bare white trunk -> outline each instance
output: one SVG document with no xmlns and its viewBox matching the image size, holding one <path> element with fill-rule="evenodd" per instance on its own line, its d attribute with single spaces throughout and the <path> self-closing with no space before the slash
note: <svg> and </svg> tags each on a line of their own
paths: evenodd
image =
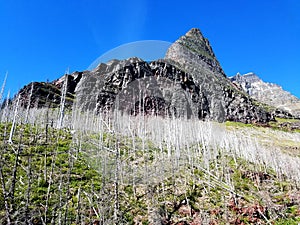
<svg viewBox="0 0 300 225">
<path fill-rule="evenodd" d="M 6 84 L 7 76 L 8 76 L 8 72 L 7 72 L 4 79 L 1 89 L 0 94 L 0 104 L 2 100 L 2 99 Z"/>
<path fill-rule="evenodd" d="M 67 92 L 68 78 L 68 74 L 65 74 L 64 78 L 64 82 L 62 87 L 61 96 L 60 108 L 58 124 L 57 123 L 57 128 L 60 129 L 63 127 L 65 108 L 65 104 Z"/>
<path fill-rule="evenodd" d="M 20 94 L 19 93 L 17 100 L 14 113 L 13 121 L 10 133 L 9 140 L 8 139 L 9 143 L 12 143 L 12 139 L 14 132 L 16 122 L 18 111 L 20 98 Z"/>
<path fill-rule="evenodd" d="M 32 95 L 33 93 L 34 84 L 32 81 L 31 86 L 31 88 L 29 97 L 27 105 L 26 114 L 25 119 L 25 123 L 29 122 L 28 121 L 29 110 L 30 108 Z"/>
<path fill-rule="evenodd" d="M 9 101 L 8 101 L 10 97 L 10 91 L 8 91 L 6 103 L 5 101 L 5 105 L 3 111 L 2 109 L 1 122 L 8 122 L 9 118 L 8 119 L 9 115 L 8 117 L 9 111 Z"/>
</svg>

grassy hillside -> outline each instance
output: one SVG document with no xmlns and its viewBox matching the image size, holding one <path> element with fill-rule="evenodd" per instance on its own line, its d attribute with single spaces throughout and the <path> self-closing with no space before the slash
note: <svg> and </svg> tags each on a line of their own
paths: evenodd
<svg viewBox="0 0 300 225">
<path fill-rule="evenodd" d="M 270 128 L 259 128 L 230 125 L 225 126 L 208 122 L 136 117 L 126 117 L 118 116 L 114 119 L 103 116 L 94 117 L 87 115 L 74 115 L 72 128 L 54 129 L 55 125 L 47 122 L 41 123 L 26 124 L 19 122 L 14 130 L 12 142 L 8 142 L 12 124 L 7 122 L 0 124 L 0 179 L 1 183 L 0 200 L 0 224 L 20 224 L 234 224 L 296 224 L 300 223 L 299 152 L 290 155 L 280 148 L 274 149 L 257 141 L 253 142 L 253 138 L 259 139 L 257 134 L 271 134 Z M 297 133 L 279 133 L 288 140 L 298 141 Z"/>
</svg>

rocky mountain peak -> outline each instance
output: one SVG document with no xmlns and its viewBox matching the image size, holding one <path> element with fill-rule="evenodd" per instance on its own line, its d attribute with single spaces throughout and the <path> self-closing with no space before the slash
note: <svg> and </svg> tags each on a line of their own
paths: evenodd
<svg viewBox="0 0 300 225">
<path fill-rule="evenodd" d="M 253 121 L 261 122 L 269 120 L 270 116 L 247 96 L 239 91 L 226 76 L 214 53 L 209 41 L 204 37 L 199 29 L 193 28 L 171 45 L 166 54 L 165 59 L 179 68 L 189 74 L 201 92 L 201 98 L 205 100 L 209 112 L 206 116 L 207 118 L 220 121 L 229 120 L 239 121 L 247 123 Z"/>
<path fill-rule="evenodd" d="M 180 37 L 168 50 L 166 54 L 165 58 L 181 65 L 191 64 L 200 64 L 203 68 L 213 72 L 221 76 L 226 77 L 226 76 L 218 61 L 208 40 L 202 34 L 200 30 L 196 28 L 192 28 L 191 30 L 187 32 L 184 36 Z"/>
<path fill-rule="evenodd" d="M 217 59 L 216 58 L 211 47 L 209 42 L 208 39 L 206 39 L 198 28 L 192 28 L 192 29 L 188 31 L 185 35 L 181 37 L 178 41 L 179 42 L 191 48 L 195 53 L 204 55 L 205 56 L 213 59 Z"/>
<path fill-rule="evenodd" d="M 238 72 L 236 75 L 230 78 L 232 82 L 237 84 L 242 90 L 255 99 L 259 101 L 274 107 L 285 111 L 289 113 L 292 117 L 300 118 L 300 99 L 294 96 L 290 93 L 286 91 L 280 86 L 276 84 L 265 82 L 261 79 L 254 73 L 249 73 L 242 75 Z"/>
<path fill-rule="evenodd" d="M 241 84 L 242 83 L 247 83 L 262 82 L 262 81 L 255 73 L 251 72 L 244 74 L 243 75 L 238 72 L 235 76 L 230 77 L 231 81 L 236 82 Z"/>
<path fill-rule="evenodd" d="M 193 28 L 187 32 L 185 36 L 187 36 L 200 39 L 204 39 L 204 38 L 201 31 L 199 31 L 201 30 L 197 28 Z"/>
</svg>

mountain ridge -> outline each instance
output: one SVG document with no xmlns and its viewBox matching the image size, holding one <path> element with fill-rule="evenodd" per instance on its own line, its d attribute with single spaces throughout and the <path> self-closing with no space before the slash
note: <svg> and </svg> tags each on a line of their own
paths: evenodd
<svg viewBox="0 0 300 225">
<path fill-rule="evenodd" d="M 199 29 L 193 28 L 175 42 L 168 50 L 164 59 L 147 63 L 142 60 L 132 61 L 133 58 L 125 60 L 113 60 L 107 64 L 102 63 L 95 70 L 87 72 L 87 75 L 81 80 L 76 89 L 77 105 L 80 109 L 87 109 L 90 111 L 98 112 L 102 110 L 109 110 L 116 105 L 116 100 L 123 98 L 118 105 L 127 108 L 127 112 L 135 114 L 136 112 L 141 110 L 148 113 L 151 111 L 155 114 L 194 117 L 201 119 L 214 120 L 221 122 L 228 120 L 238 121 L 246 123 L 265 123 L 273 119 L 270 113 L 234 86 L 226 76 L 211 47 L 208 40 L 204 37 Z M 145 94 L 142 99 L 136 96 L 124 94 L 130 92 L 139 92 Z M 138 87 L 147 87 L 153 87 L 149 88 L 137 91 Z M 146 81 L 150 84 L 141 84 Z M 157 113 L 157 109 L 163 110 Z"/>
<path fill-rule="evenodd" d="M 165 108 L 164 115 L 169 115 L 174 114 L 174 109 L 183 112 L 180 114 L 188 114 L 201 119 L 215 120 L 221 122 L 228 120 L 246 123 L 265 123 L 274 119 L 273 117 L 264 105 L 257 99 L 249 97 L 249 94 L 242 89 L 228 78 L 222 68 L 209 42 L 197 28 L 193 28 L 182 36 L 174 43 L 169 48 L 163 60 L 154 61 L 149 63 L 135 57 L 124 60 L 113 59 L 109 62 L 99 64 L 94 70 L 78 72 L 67 76 L 72 83 L 72 91 L 69 96 L 70 104 L 76 99 L 77 106 L 84 110 L 86 109 L 98 112 L 105 109 L 109 109 L 115 105 L 115 100 L 121 94 L 124 98 L 124 94 L 130 85 L 136 85 L 138 80 L 145 79 L 151 80 L 153 86 L 157 86 L 151 91 L 152 96 L 147 96 L 148 107 L 154 106 L 156 109 L 147 110 L 152 112 L 159 108 Z M 174 86 L 164 94 L 162 81 L 158 81 L 159 77 L 165 79 L 165 85 L 172 80 Z M 60 84 L 63 80 L 63 77 L 50 83 L 57 88 L 61 88 Z M 25 91 L 19 92 L 24 96 L 29 95 L 30 88 L 28 86 Z M 55 100 L 57 104 L 61 101 L 59 95 Z M 145 100 L 137 101 L 133 104 L 142 104 Z M 133 108 L 131 111 L 136 111 L 138 107 L 134 106 L 130 103 Z M 76 74 L 80 73 L 80 79 L 75 79 Z M 48 96 L 44 92 L 43 96 L 44 100 Z M 174 91 L 178 89 L 178 93 L 175 97 Z M 181 111 L 183 107 L 187 107 L 185 112 Z M 35 99 L 40 99 L 37 92 Z M 158 107 L 157 104 L 162 104 L 162 107 Z M 164 113 L 155 112 L 161 115 Z M 155 89 L 157 93 L 153 95 Z M 170 93 L 174 94 L 172 98 Z"/>
<path fill-rule="evenodd" d="M 291 116 L 296 118 L 300 118 L 300 99 L 293 95 L 289 92 L 283 89 L 280 85 L 263 81 L 259 76 L 252 72 L 242 75 L 238 73 L 234 76 L 230 77 L 231 81 L 239 85 L 241 89 L 252 97 L 259 101 L 274 107 L 288 112 Z"/>
</svg>

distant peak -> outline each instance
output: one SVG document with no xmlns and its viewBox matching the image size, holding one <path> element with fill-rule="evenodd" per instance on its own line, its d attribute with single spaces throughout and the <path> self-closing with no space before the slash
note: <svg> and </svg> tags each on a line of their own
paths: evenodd
<svg viewBox="0 0 300 225">
<path fill-rule="evenodd" d="M 233 81 L 242 82 L 252 82 L 250 83 L 257 82 L 261 82 L 261 80 L 254 72 L 250 72 L 245 74 L 242 74 L 238 72 L 235 76 L 229 78 Z"/>
<path fill-rule="evenodd" d="M 246 77 L 250 76 L 254 76 L 258 77 L 254 72 L 250 72 L 243 74 L 239 73 L 241 72 L 236 72 L 238 73 L 234 76 Z"/>
<path fill-rule="evenodd" d="M 261 81 L 261 80 L 258 75 L 257 75 L 253 72 L 248 72 L 250 73 L 243 74 L 242 77 L 249 80 L 252 80 L 252 82 L 257 81 L 255 82 L 260 81 Z"/>
<path fill-rule="evenodd" d="M 248 72 L 248 73 L 241 75 L 244 76 L 258 76 L 253 72 Z"/>
</svg>

